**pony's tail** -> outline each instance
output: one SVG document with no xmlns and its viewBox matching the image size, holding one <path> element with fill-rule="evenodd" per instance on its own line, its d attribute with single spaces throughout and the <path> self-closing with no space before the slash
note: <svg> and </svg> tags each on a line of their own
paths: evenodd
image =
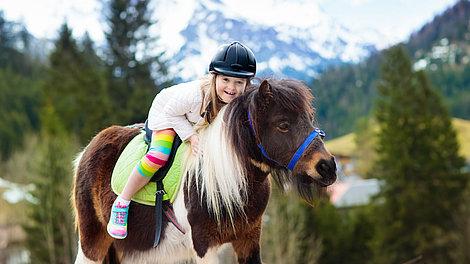
<svg viewBox="0 0 470 264">
<path fill-rule="evenodd" d="M 86 152 L 84 148 L 80 153 L 79 152 L 73 161 L 72 160 L 73 171 L 73 175 L 72 190 L 70 200 L 73 211 L 74 217 L 74 226 L 76 231 L 78 232 L 78 211 L 76 203 L 76 195 L 75 197 L 76 191 L 76 184 L 77 180 L 78 168 L 79 165 L 84 152 Z"/>
</svg>

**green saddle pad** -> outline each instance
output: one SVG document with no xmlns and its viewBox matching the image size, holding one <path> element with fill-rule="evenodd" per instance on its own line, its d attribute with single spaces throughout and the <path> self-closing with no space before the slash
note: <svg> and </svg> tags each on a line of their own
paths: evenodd
<svg viewBox="0 0 470 264">
<path fill-rule="evenodd" d="M 113 192 L 119 195 L 123 190 L 129 176 L 134 168 L 146 153 L 147 149 L 147 145 L 144 140 L 145 132 L 143 132 L 134 137 L 128 144 L 120 156 L 115 166 L 112 174 L 111 185 Z M 183 142 L 178 149 L 175 156 L 174 161 L 164 179 L 163 178 L 164 189 L 166 193 L 163 197 L 163 201 L 168 200 L 173 204 L 180 185 L 183 166 L 182 161 L 182 154 L 187 147 L 187 144 Z M 132 197 L 132 200 L 138 203 L 155 206 L 156 182 L 149 182 Z"/>
</svg>

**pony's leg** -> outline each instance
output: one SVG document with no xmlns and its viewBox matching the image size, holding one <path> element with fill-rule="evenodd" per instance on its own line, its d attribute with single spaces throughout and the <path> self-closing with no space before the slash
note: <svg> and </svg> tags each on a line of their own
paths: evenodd
<svg viewBox="0 0 470 264">
<path fill-rule="evenodd" d="M 78 249 L 76 258 L 75 263 L 76 264 L 98 264 L 102 262 L 100 261 L 94 261 L 90 259 L 87 258 L 83 252 L 79 241 L 78 243 Z"/>
<path fill-rule="evenodd" d="M 79 234 L 79 245 L 76 263 L 101 263 L 108 253 L 111 246 L 113 240 L 107 233 L 103 233 L 103 231 L 106 232 L 102 227 L 100 234 L 96 234 L 96 236 L 88 236 L 88 238 L 81 237 Z M 83 261 L 78 262 L 79 258 Z M 88 260 L 88 262 L 83 260 Z"/>
<path fill-rule="evenodd" d="M 217 251 L 218 247 L 211 247 L 213 248 L 209 248 L 203 258 L 200 258 L 196 253 L 196 263 L 199 264 L 212 264 L 219 263 Z"/>
<path fill-rule="evenodd" d="M 237 255 L 238 261 L 238 263 L 242 264 L 243 263 L 249 263 L 251 264 L 262 263 L 260 255 L 260 251 L 259 240 L 255 242 L 256 241 L 250 240 L 238 240 L 233 242 L 232 243 L 232 244 Z"/>
<path fill-rule="evenodd" d="M 99 208 L 94 206 L 100 204 L 96 200 L 96 196 L 92 194 L 94 192 L 93 189 L 88 193 L 84 193 L 79 196 L 75 196 L 74 206 L 77 214 L 76 219 L 78 227 L 80 250 L 88 259 L 95 261 L 99 261 L 104 259 L 114 239 L 108 235 L 105 225 L 105 220 Z"/>
<path fill-rule="evenodd" d="M 251 231 L 252 232 L 247 232 L 248 236 L 242 237 L 232 242 L 233 247 L 236 253 L 239 263 L 249 263 L 251 264 L 262 263 L 260 255 L 260 246 L 261 222 L 261 218 L 255 225 Z"/>
</svg>

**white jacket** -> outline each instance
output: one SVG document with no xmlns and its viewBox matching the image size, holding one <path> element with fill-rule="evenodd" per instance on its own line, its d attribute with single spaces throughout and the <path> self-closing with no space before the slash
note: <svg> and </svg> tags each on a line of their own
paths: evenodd
<svg viewBox="0 0 470 264">
<path fill-rule="evenodd" d="M 166 88 L 156 95 L 149 111 L 148 120 L 148 125 L 151 130 L 159 130 L 171 128 L 175 130 L 175 131 L 183 141 L 188 139 L 191 135 L 196 134 L 193 126 L 200 121 L 201 121 L 200 110 L 202 103 L 201 80 L 189 82 L 180 84 Z"/>
</svg>

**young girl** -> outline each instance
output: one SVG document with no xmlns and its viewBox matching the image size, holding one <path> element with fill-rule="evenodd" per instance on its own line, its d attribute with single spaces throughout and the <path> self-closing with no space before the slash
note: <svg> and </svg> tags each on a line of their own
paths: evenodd
<svg viewBox="0 0 470 264">
<path fill-rule="evenodd" d="M 244 92 L 256 72 L 256 62 L 253 52 L 247 47 L 237 41 L 221 46 L 211 61 L 209 68 L 210 74 L 200 80 L 176 85 L 163 90 L 155 97 L 148 115 L 148 126 L 153 132 L 149 150 L 133 170 L 122 192 L 114 202 L 111 211 L 111 216 L 107 226 L 108 233 L 114 238 L 121 239 L 127 237 L 127 219 L 130 200 L 136 192 L 146 185 L 157 170 L 163 166 L 168 159 L 176 132 L 183 141 L 189 141 L 193 155 L 198 152 L 198 136 L 193 127 L 196 123 L 200 124 L 209 123 L 214 119 L 222 107 Z"/>
</svg>

